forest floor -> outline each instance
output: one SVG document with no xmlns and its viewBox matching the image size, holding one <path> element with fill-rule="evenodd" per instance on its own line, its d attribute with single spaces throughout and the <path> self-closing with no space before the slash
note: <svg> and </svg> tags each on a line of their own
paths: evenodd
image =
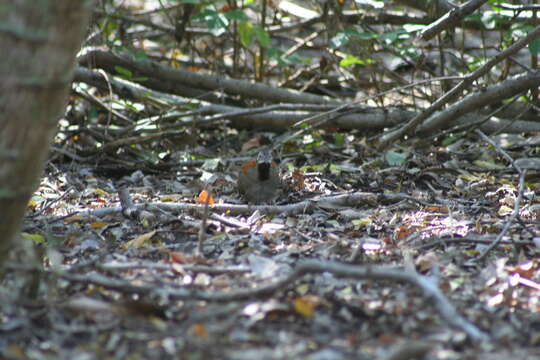
<svg viewBox="0 0 540 360">
<path fill-rule="evenodd" d="M 272 134 L 241 133 L 225 126 L 198 133 L 199 157 L 183 149 L 163 161 L 167 165 L 160 170 L 135 167 L 129 151 L 98 155 L 95 163 L 110 163 L 110 167 L 78 162 L 54 150 L 25 220 L 23 235 L 34 256 L 19 254 L 20 263 L 13 261 L 1 292 L 2 300 L 0 348 L 4 358 L 17 359 L 320 359 L 540 359 L 540 284 L 538 222 L 540 211 L 538 178 L 528 177 L 521 184 L 515 171 L 501 155 L 502 150 L 515 159 L 528 156 L 524 137 L 493 136 L 494 148 L 473 133 L 446 146 L 415 142 L 381 155 L 371 138 L 353 132 L 342 137 L 331 131 L 318 131 L 305 140 L 302 148 L 293 148 L 277 156 L 283 179 L 282 191 L 275 203 L 260 207 L 245 204 L 237 190 L 236 179 L 240 162 L 252 156 L 258 147 L 272 141 Z M 136 205 L 120 207 L 119 193 L 123 192 Z M 201 196 L 206 189 L 213 198 Z M 205 214 L 205 201 L 212 201 Z M 159 143 L 152 150 L 160 152 Z"/>
</svg>

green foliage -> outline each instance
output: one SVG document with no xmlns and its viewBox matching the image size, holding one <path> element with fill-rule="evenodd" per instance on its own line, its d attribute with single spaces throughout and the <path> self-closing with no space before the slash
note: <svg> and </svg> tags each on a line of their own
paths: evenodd
<svg viewBox="0 0 540 360">
<path fill-rule="evenodd" d="M 408 154 L 399 153 L 394 151 L 389 151 L 384 154 L 384 159 L 387 164 L 391 166 L 400 166 L 404 165 L 407 159 L 408 155 Z"/>
<path fill-rule="evenodd" d="M 361 32 L 354 29 L 347 29 L 335 35 L 330 41 L 330 48 L 335 49 L 343 48 L 348 42 L 354 39 L 365 41 L 377 40 L 389 47 L 402 56 L 414 59 L 417 58 L 417 54 L 416 47 L 412 44 L 410 40 L 414 33 L 423 29 L 426 25 L 412 24 L 406 24 L 401 28 L 396 30 L 381 34 L 370 32 Z M 346 68 L 355 65 L 360 65 L 365 66 L 375 63 L 374 59 L 370 57 L 365 57 L 361 58 L 353 54 L 347 54 L 340 62 L 340 66 Z"/>
<path fill-rule="evenodd" d="M 512 37 L 517 39 L 523 37 L 527 35 L 529 31 L 533 30 L 534 27 L 528 25 L 524 25 L 520 23 L 512 26 Z M 528 44 L 528 49 L 531 54 L 531 55 L 535 56 L 539 54 L 540 50 L 540 38 L 537 37 Z"/>
<path fill-rule="evenodd" d="M 120 66 L 115 66 L 115 71 L 124 78 L 126 78 L 128 79 L 133 77 L 133 73 L 130 70 Z"/>
<path fill-rule="evenodd" d="M 248 21 L 241 21 L 239 24 L 238 29 L 241 43 L 244 47 L 248 47 L 252 42 L 254 38 L 255 38 L 261 47 L 268 48 L 270 44 L 270 36 L 262 27 L 255 25 Z"/>
<path fill-rule="evenodd" d="M 229 22 L 228 18 L 222 13 L 216 10 L 213 5 L 204 9 L 198 14 L 193 16 L 193 20 L 197 20 L 206 23 L 208 30 L 215 36 L 219 36 L 226 32 Z"/>
<path fill-rule="evenodd" d="M 148 77 L 136 77 L 130 70 L 120 66 L 115 66 L 114 68 L 116 72 L 120 75 L 120 77 L 130 81 L 139 82 L 148 80 Z"/>
<path fill-rule="evenodd" d="M 338 49 L 346 45 L 352 38 L 356 38 L 362 40 L 370 40 L 378 38 L 379 36 L 378 34 L 370 32 L 360 32 L 354 29 L 346 29 L 338 33 L 330 40 L 330 48 L 334 49 Z"/>
<path fill-rule="evenodd" d="M 529 52 L 530 50 L 531 55 L 535 56 L 539 54 L 540 52 L 540 38 L 535 38 L 528 46 Z"/>
<path fill-rule="evenodd" d="M 207 29 L 215 36 L 220 36 L 225 34 L 232 21 L 238 22 L 238 33 L 241 44 L 246 48 L 252 44 L 255 38 L 260 47 L 268 48 L 270 45 L 270 36 L 266 30 L 259 26 L 252 23 L 247 15 L 242 10 L 234 9 L 223 12 L 217 10 L 214 3 L 206 3 L 200 12 L 192 16 L 192 20 L 196 21 L 200 21 L 206 24 Z M 248 2 L 244 2 L 244 5 L 251 3 L 249 0 Z"/>
<path fill-rule="evenodd" d="M 118 30 L 118 23 L 112 18 L 105 18 L 99 25 L 100 30 L 104 33 L 103 34 L 104 39 L 108 40 L 111 36 L 115 35 L 117 30 Z"/>
<path fill-rule="evenodd" d="M 315 133 L 305 135 L 303 138 L 303 149 L 304 151 L 308 151 L 314 148 L 315 147 L 321 146 L 323 142 L 319 132 L 313 132 Z"/>
<path fill-rule="evenodd" d="M 240 39 L 241 42 L 244 47 L 248 47 L 251 43 L 253 39 L 254 33 L 253 29 L 253 25 L 251 22 L 247 21 L 241 21 L 238 25 L 238 31 Z"/>
<path fill-rule="evenodd" d="M 269 35 L 262 27 L 258 26 L 254 26 L 253 28 L 255 36 L 258 42 L 261 46 L 265 48 L 269 47 L 270 43 L 270 37 Z"/>
<path fill-rule="evenodd" d="M 362 59 L 359 58 L 355 56 L 348 54 L 345 58 L 340 61 L 339 65 L 342 67 L 346 68 L 355 65 L 364 65 L 373 64 L 374 60 L 370 58 Z"/>
<path fill-rule="evenodd" d="M 234 9 L 235 10 L 230 10 L 225 12 L 224 14 L 228 19 L 236 21 L 246 21 L 249 19 L 245 14 L 244 12 L 240 10 Z"/>
<path fill-rule="evenodd" d="M 345 144 L 345 136 L 341 133 L 335 133 L 334 136 L 334 145 L 338 147 L 343 147 Z"/>
</svg>

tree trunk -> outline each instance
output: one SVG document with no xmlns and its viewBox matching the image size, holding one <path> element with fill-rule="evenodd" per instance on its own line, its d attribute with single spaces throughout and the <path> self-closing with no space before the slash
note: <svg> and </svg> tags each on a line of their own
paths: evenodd
<svg viewBox="0 0 540 360">
<path fill-rule="evenodd" d="M 16 236 L 28 202 L 38 183 L 57 122 L 64 109 L 72 78 L 75 56 L 87 26 L 91 0 L 0 0 L 0 111 L 0 265 L 11 246 L 12 239 Z"/>
</svg>

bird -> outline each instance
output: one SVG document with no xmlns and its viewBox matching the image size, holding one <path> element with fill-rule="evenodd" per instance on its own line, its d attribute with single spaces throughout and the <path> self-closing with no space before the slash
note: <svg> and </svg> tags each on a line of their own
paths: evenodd
<svg viewBox="0 0 540 360">
<path fill-rule="evenodd" d="M 248 203 L 258 204 L 271 202 L 277 198 L 281 185 L 281 181 L 279 173 L 279 169 L 269 150 L 261 150 L 256 159 L 252 159 L 244 163 L 240 169 L 237 182 L 238 189 Z"/>
</svg>

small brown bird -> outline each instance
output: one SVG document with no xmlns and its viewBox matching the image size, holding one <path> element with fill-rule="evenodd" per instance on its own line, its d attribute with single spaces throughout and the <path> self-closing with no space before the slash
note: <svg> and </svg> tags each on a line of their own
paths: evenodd
<svg viewBox="0 0 540 360">
<path fill-rule="evenodd" d="M 278 196 L 278 192 L 281 185 L 281 181 L 277 164 L 273 161 L 272 156 L 269 151 L 263 150 L 258 154 L 257 158 L 244 163 L 240 170 L 237 183 L 239 191 L 248 202 L 256 204 L 265 203 L 272 201 Z"/>
</svg>

